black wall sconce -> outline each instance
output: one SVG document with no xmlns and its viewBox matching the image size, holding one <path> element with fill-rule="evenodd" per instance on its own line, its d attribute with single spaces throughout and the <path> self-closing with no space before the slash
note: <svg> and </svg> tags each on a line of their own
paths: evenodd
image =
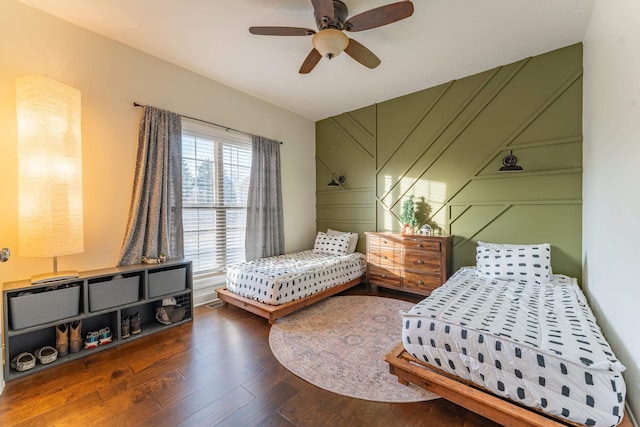
<svg viewBox="0 0 640 427">
<path fill-rule="evenodd" d="M 329 187 L 340 187 L 345 181 L 345 177 L 344 175 L 336 176 L 336 174 L 332 174 L 332 178 L 330 182 L 326 185 Z"/>
<path fill-rule="evenodd" d="M 508 155 L 504 157 L 502 161 L 503 165 L 499 170 L 500 172 L 509 171 L 522 171 L 523 169 L 521 166 L 517 165 L 517 159 L 513 154 L 512 149 Z"/>
</svg>

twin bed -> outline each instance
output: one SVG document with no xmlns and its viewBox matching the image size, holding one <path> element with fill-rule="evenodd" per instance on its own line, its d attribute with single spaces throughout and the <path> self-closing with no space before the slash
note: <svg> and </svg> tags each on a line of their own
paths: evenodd
<svg viewBox="0 0 640 427">
<path fill-rule="evenodd" d="M 391 371 L 404 384 L 413 383 L 504 425 L 559 425 L 614 426 L 623 421 L 625 389 L 622 373 L 625 368 L 616 358 L 602 334 L 590 309 L 575 279 L 551 272 L 550 245 L 501 245 L 478 242 L 477 266 L 460 269 L 441 287 L 410 310 L 402 313 L 402 342 L 385 357 Z M 222 300 L 264 317 L 272 323 L 278 318 L 357 284 L 363 280 L 366 263 L 363 255 L 342 249 L 337 253 L 318 249 L 318 237 L 313 250 L 255 261 L 232 267 L 228 271 L 227 289 L 219 292 Z"/>
<path fill-rule="evenodd" d="M 384 358 L 401 383 L 414 383 L 484 416 L 505 425 L 557 425 L 616 426 L 624 419 L 625 384 L 621 374 L 625 368 L 616 358 L 601 332 L 581 290 L 574 278 L 551 273 L 550 245 L 498 245 L 479 242 L 477 250 L 477 266 L 460 269 L 441 287 L 410 310 L 402 313 L 402 343 Z"/>
<path fill-rule="evenodd" d="M 216 291 L 223 303 L 239 307 L 265 318 L 272 324 L 279 318 L 364 282 L 366 267 L 366 259 L 364 255 L 355 251 L 358 238 L 357 233 L 341 232 L 329 229 L 327 233 L 319 232 L 314 243 L 314 249 L 306 251 L 260 259 L 230 266 L 227 270 L 227 288 Z"/>
</svg>

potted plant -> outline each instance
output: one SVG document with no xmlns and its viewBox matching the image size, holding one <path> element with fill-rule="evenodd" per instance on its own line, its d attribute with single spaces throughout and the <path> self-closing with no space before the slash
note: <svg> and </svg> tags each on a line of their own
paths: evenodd
<svg viewBox="0 0 640 427">
<path fill-rule="evenodd" d="M 408 199 L 403 202 L 402 207 L 400 218 L 399 218 L 403 225 L 402 232 L 404 234 L 412 232 L 414 228 L 418 223 L 416 216 L 416 208 L 413 194 Z"/>
</svg>

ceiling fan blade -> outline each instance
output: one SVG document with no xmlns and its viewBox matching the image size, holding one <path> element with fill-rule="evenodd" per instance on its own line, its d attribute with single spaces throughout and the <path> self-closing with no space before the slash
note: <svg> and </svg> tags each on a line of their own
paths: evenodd
<svg viewBox="0 0 640 427">
<path fill-rule="evenodd" d="M 382 26 L 404 19 L 412 15 L 414 11 L 414 7 L 412 1 L 400 1 L 366 11 L 350 18 L 345 23 L 345 30 L 353 32 L 361 31 Z"/>
<path fill-rule="evenodd" d="M 380 65 L 381 61 L 375 54 L 363 45 L 350 37 L 349 43 L 344 51 L 346 53 L 354 59 L 363 65 L 371 69 L 375 68 Z"/>
<path fill-rule="evenodd" d="M 318 63 L 322 57 L 322 56 L 314 47 L 305 59 L 299 71 L 300 74 L 307 74 L 313 70 Z"/>
<path fill-rule="evenodd" d="M 295 27 L 288 27 L 266 26 L 260 26 L 256 27 L 250 27 L 249 29 L 250 33 L 257 35 L 284 36 L 303 36 L 312 35 L 316 33 L 314 30 L 305 28 Z"/>
<path fill-rule="evenodd" d="M 311 0 L 314 9 L 314 13 L 318 20 L 324 18 L 322 17 L 327 17 L 327 22 L 334 21 L 334 11 L 333 0 Z"/>
</svg>

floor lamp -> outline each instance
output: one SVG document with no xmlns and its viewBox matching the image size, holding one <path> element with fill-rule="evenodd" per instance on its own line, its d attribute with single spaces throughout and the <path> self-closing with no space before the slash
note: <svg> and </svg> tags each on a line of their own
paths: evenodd
<svg viewBox="0 0 640 427">
<path fill-rule="evenodd" d="M 56 257 L 84 252 L 83 229 L 81 130 L 81 96 L 78 90 L 43 75 L 16 78 L 16 101 L 18 125 L 19 213 L 19 254 L 24 257 L 53 257 L 53 272 L 32 276 L 31 283 L 45 283 L 78 277 L 78 271 L 58 271 Z"/>
</svg>

